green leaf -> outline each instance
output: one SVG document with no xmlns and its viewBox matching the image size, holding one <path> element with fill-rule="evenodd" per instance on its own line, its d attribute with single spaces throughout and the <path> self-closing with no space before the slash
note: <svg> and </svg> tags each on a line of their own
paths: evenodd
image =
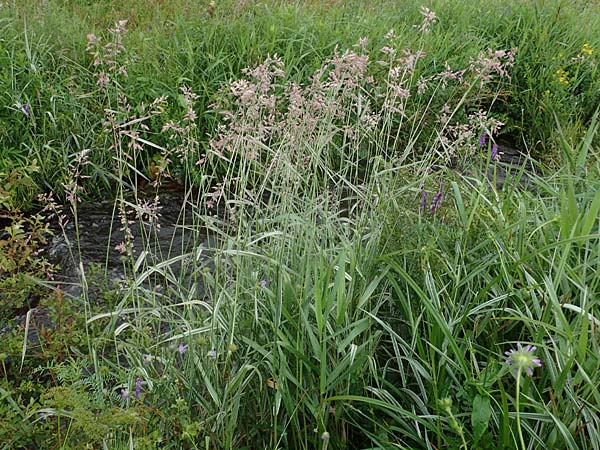
<svg viewBox="0 0 600 450">
<path fill-rule="evenodd" d="M 589 151 L 591 147 L 593 139 L 597 131 L 598 127 L 598 115 L 600 110 L 597 110 L 592 118 L 585 136 L 583 140 L 577 148 L 576 173 L 578 175 L 582 172 L 585 166 Z"/>
<path fill-rule="evenodd" d="M 600 210 L 600 190 L 597 191 L 591 204 L 588 210 L 584 213 L 583 221 L 581 225 L 581 230 L 580 235 L 584 236 L 590 233 L 594 225 L 598 219 Z"/>
<path fill-rule="evenodd" d="M 457 182 L 452 182 L 452 187 L 454 192 L 455 198 L 455 202 L 462 224 L 465 229 L 467 229 L 469 224 L 462 196 L 459 188 Z"/>
<path fill-rule="evenodd" d="M 348 299 L 346 295 L 346 252 L 342 251 L 339 258 L 335 281 L 336 301 L 337 311 L 336 318 L 338 325 L 342 325 L 344 322 L 344 318 L 347 312 L 347 307 Z"/>
<path fill-rule="evenodd" d="M 485 432 L 487 431 L 492 411 L 489 397 L 484 397 L 477 395 L 473 401 L 473 408 L 471 418 L 471 422 L 473 427 L 474 439 L 475 444 L 479 441 Z"/>
</svg>

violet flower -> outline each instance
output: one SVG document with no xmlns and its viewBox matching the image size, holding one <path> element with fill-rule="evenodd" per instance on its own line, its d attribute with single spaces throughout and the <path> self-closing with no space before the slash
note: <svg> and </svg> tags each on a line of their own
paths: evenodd
<svg viewBox="0 0 600 450">
<path fill-rule="evenodd" d="M 488 137 L 486 133 L 484 133 L 480 136 L 479 143 L 480 148 L 484 147 L 487 141 L 487 137 Z"/>
<path fill-rule="evenodd" d="M 510 366 L 514 367 L 515 371 L 523 370 L 524 369 L 529 376 L 533 376 L 533 369 L 536 367 L 542 367 L 541 360 L 533 355 L 537 347 L 530 345 L 524 347 L 519 343 L 517 343 L 517 349 L 511 349 L 505 352 L 506 357 L 506 363 Z"/>
<path fill-rule="evenodd" d="M 431 214 L 435 214 L 436 210 L 440 207 L 443 197 L 443 191 L 444 185 L 445 184 L 441 183 L 439 191 L 435 195 L 431 204 L 430 211 Z"/>
<path fill-rule="evenodd" d="M 420 207 L 421 209 L 425 210 L 427 206 L 427 192 L 423 190 L 421 194 Z"/>
<path fill-rule="evenodd" d="M 491 154 L 491 160 L 493 161 L 497 161 L 498 157 L 498 148 L 496 143 L 494 143 L 492 147 Z"/>
<path fill-rule="evenodd" d="M 142 381 L 141 377 L 137 377 L 136 379 L 135 398 L 137 399 L 141 398 L 140 397 L 142 386 Z"/>
</svg>

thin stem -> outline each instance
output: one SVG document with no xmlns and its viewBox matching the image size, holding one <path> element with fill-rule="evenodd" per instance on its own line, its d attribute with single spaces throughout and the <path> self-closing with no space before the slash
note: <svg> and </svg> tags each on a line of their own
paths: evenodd
<svg viewBox="0 0 600 450">
<path fill-rule="evenodd" d="M 521 427 L 520 416 L 520 410 L 519 406 L 520 400 L 520 386 L 521 380 L 522 368 L 518 368 L 516 379 L 517 384 L 516 391 L 516 414 L 517 428 L 520 441 L 522 449 L 527 450 L 525 445 Z"/>
<path fill-rule="evenodd" d="M 468 450 L 468 446 L 465 438 L 462 426 L 457 420 L 452 412 L 451 406 L 447 406 L 445 409 L 450 418 L 452 428 L 458 433 L 461 439 L 462 443 L 460 447 L 461 449 Z"/>
</svg>

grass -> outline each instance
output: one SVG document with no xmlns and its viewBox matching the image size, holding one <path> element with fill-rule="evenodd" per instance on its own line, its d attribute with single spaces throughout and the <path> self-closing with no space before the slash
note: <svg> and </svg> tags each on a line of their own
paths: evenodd
<svg viewBox="0 0 600 450">
<path fill-rule="evenodd" d="M 0 281 L 4 329 L 0 371 L 0 448 L 280 449 L 600 448 L 598 370 L 600 196 L 597 139 L 597 6 L 582 2 L 497 3 L 436 1 L 427 6 L 437 14 L 435 22 L 418 3 L 379 2 L 154 2 L 26 1 L 0 6 L 0 83 L 3 88 L 0 129 L 0 205 L 6 209 L 7 232 L 0 236 Z M 43 226 L 51 212 L 71 218 L 78 236 L 82 199 L 93 202 L 110 193 L 125 236 L 119 250 L 107 247 L 107 256 L 121 250 L 125 279 L 119 286 L 108 286 L 104 266 L 80 268 L 81 295 L 69 296 L 50 279 L 52 267 L 37 253 L 47 233 Z M 183 226 L 194 245 L 155 255 L 162 189 L 169 180 L 176 180 L 184 189 Z M 503 166 L 489 156 L 494 140 L 511 141 L 537 158 L 536 174 L 510 173 L 501 190 L 485 173 L 499 174 Z M 536 346 L 516 368 L 504 355 L 519 344 Z M 158 200 L 144 203 L 142 191 L 156 192 Z M 134 241 L 141 240 L 143 252 L 133 253 Z"/>
</svg>

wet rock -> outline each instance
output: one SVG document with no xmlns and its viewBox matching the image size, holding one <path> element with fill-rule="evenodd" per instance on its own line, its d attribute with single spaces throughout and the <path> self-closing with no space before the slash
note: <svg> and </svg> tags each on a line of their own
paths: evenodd
<svg viewBox="0 0 600 450">
<path fill-rule="evenodd" d="M 495 184 L 498 190 L 504 189 L 508 179 L 512 187 L 516 187 L 531 190 L 535 189 L 532 179 L 532 175 L 535 174 L 535 166 L 534 162 L 527 154 L 511 145 L 507 142 L 499 141 L 497 145 L 498 152 L 496 161 L 491 161 L 487 169 L 486 174 L 489 181 Z"/>
</svg>

